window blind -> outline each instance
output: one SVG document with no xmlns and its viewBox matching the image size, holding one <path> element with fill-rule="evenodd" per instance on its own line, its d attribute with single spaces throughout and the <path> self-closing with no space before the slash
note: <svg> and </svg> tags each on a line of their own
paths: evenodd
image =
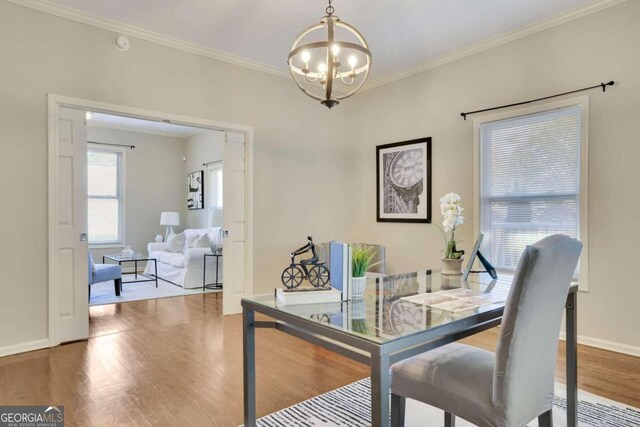
<svg viewBox="0 0 640 427">
<path fill-rule="evenodd" d="M 121 177 L 122 171 L 121 153 L 114 151 L 88 149 L 87 154 L 88 228 L 89 244 L 121 243 L 123 239 L 122 232 L 122 181 Z"/>
<path fill-rule="evenodd" d="M 578 239 L 580 235 L 581 110 L 579 105 L 480 125 L 480 227 L 484 237 L 482 250 L 495 267 L 504 271 L 515 271 L 525 246 L 551 234 L 564 234 Z"/>
</svg>

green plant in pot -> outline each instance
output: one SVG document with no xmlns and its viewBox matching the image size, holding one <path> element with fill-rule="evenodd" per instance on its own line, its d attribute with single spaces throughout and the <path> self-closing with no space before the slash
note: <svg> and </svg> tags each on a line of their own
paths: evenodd
<svg viewBox="0 0 640 427">
<path fill-rule="evenodd" d="M 457 241 L 455 235 L 456 227 L 464 223 L 463 208 L 461 202 L 461 198 L 460 194 L 451 192 L 447 194 L 440 199 L 440 206 L 443 219 L 443 228 L 440 229 L 444 237 L 445 243 L 444 257 L 441 259 L 443 263 L 442 275 L 461 275 L 464 250 L 457 250 Z"/>
<path fill-rule="evenodd" d="M 363 245 L 352 245 L 352 267 L 351 290 L 351 297 L 355 299 L 362 298 L 364 294 L 364 290 L 366 283 L 366 278 L 365 276 L 367 271 L 372 265 L 371 263 L 377 252 L 372 247 Z"/>
</svg>

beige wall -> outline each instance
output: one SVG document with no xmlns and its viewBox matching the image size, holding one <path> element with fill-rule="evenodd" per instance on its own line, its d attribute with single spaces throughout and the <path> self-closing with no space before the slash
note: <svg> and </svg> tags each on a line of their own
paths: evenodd
<svg viewBox="0 0 640 427">
<path fill-rule="evenodd" d="M 180 138 L 110 128 L 91 126 L 90 121 L 87 130 L 88 141 L 129 145 L 136 145 L 135 149 L 126 149 L 125 194 L 126 199 L 125 228 L 126 245 L 130 245 L 134 251 L 147 254 L 147 243 L 153 241 L 157 233 L 164 235 L 165 228 L 160 225 L 160 212 L 165 211 L 180 212 L 181 219 L 185 217 L 186 208 L 185 193 L 184 157 L 187 149 L 187 140 Z M 95 260 L 99 263 L 102 255 L 121 251 L 122 247 L 105 249 L 99 248 L 90 248 Z"/>
<path fill-rule="evenodd" d="M 473 217 L 473 120 L 462 121 L 460 112 L 520 101 L 591 85 L 614 79 L 620 83 L 605 94 L 600 91 L 590 91 L 589 146 L 589 230 L 590 251 L 589 292 L 579 294 L 579 333 L 587 342 L 640 353 L 640 334 L 637 305 L 640 297 L 634 266 L 638 262 L 640 235 L 640 201 L 637 188 L 640 178 L 640 141 L 637 120 L 640 115 L 640 57 L 638 45 L 640 38 L 640 2 L 629 1 L 615 7 L 447 65 L 362 93 L 346 104 L 352 121 L 351 138 L 358 146 L 356 183 L 362 194 L 356 205 L 359 220 L 354 225 L 358 239 L 387 245 L 388 270 L 398 272 L 439 265 L 442 237 L 434 225 L 375 223 L 375 145 L 429 136 L 433 137 L 433 213 L 435 221 L 441 221 L 437 199 L 448 191 L 461 192 L 469 220 Z M 462 228 L 465 249 L 469 250 L 475 238 L 471 219 Z"/>
<path fill-rule="evenodd" d="M 184 224 L 186 228 L 205 228 L 210 226 L 210 212 L 208 208 L 209 204 L 210 178 L 207 170 L 207 166 L 202 165 L 206 163 L 223 160 L 225 133 L 221 131 L 209 130 L 205 130 L 188 138 L 186 142 L 186 156 L 185 183 L 187 173 L 202 170 L 204 171 L 204 192 L 205 208 L 196 210 L 186 210 L 186 215 Z M 222 218 L 218 218 L 217 225 L 222 226 Z"/>
<path fill-rule="evenodd" d="M 47 156 L 46 93 L 51 93 L 245 125 L 255 126 L 255 256 L 254 271 L 256 292 L 267 292 L 276 285 L 287 254 L 310 234 L 317 240 L 351 240 L 385 244 L 392 273 L 437 265 L 442 238 L 432 225 L 376 224 L 375 219 L 375 145 L 425 136 L 433 136 L 433 199 L 448 191 L 460 191 L 471 217 L 473 213 L 472 124 L 459 119 L 461 111 L 527 99 L 615 78 L 621 84 L 606 93 L 591 92 L 590 143 L 590 292 L 579 296 L 579 333 L 585 337 L 640 348 L 636 305 L 640 296 L 632 272 L 639 251 L 635 248 L 640 237 L 639 205 L 635 183 L 640 181 L 640 142 L 633 122 L 640 114 L 640 57 L 636 51 L 640 33 L 640 2 L 628 1 L 618 6 L 450 64 L 355 96 L 331 111 L 304 97 L 291 81 L 134 39 L 128 53 L 113 49 L 111 33 L 0 1 L 0 125 L 0 190 L 3 202 L 14 208 L 2 211 L 1 231 L 7 243 L 1 250 L 0 347 L 46 338 L 47 300 Z M 474 234 L 469 224 L 464 229 L 467 250 Z"/>
<path fill-rule="evenodd" d="M 349 191 L 336 193 L 335 188 L 344 188 L 350 184 L 352 159 L 348 144 L 340 139 L 344 115 L 330 111 L 302 95 L 290 80 L 208 59 L 136 39 L 131 40 L 131 49 L 126 52 L 117 51 L 112 44 L 113 33 L 0 1 L 0 190 L 3 203 L 12 209 L 3 209 L 0 232 L 7 243 L 0 250 L 0 348 L 47 338 L 47 94 L 51 93 L 140 108 L 251 126 L 255 128 L 254 251 L 255 284 L 257 292 L 267 292 L 277 284 L 289 252 L 312 234 L 320 240 L 348 238 L 350 210 L 341 208 L 326 209 L 325 200 L 333 199 L 337 207 L 349 206 Z M 313 195 L 308 195 L 307 188 L 313 188 Z"/>
</svg>

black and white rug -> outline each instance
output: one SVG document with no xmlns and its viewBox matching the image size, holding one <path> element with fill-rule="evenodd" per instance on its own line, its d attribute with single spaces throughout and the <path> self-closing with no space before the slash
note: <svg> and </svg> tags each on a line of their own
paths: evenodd
<svg viewBox="0 0 640 427">
<path fill-rule="evenodd" d="M 308 400 L 266 416 L 258 420 L 258 427 L 370 427 L 370 382 L 367 378 Z M 640 410 L 626 405 L 579 390 L 579 426 L 629 427 L 640 426 Z M 443 412 L 427 405 L 407 399 L 405 427 L 442 427 L 444 419 Z M 566 427 L 566 412 L 565 385 L 556 384 L 556 396 L 554 400 L 554 427 Z M 473 426 L 461 419 L 456 419 L 456 427 Z M 537 420 L 528 426 L 537 426 Z"/>
</svg>

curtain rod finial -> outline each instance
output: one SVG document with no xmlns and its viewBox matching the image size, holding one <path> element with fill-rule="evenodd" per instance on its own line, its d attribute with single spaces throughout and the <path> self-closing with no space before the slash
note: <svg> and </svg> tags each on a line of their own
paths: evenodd
<svg viewBox="0 0 640 427">
<path fill-rule="evenodd" d="M 466 121 L 467 117 L 466 118 L 466 113 L 461 113 L 461 118 L 462 116 L 465 121 Z"/>
</svg>

